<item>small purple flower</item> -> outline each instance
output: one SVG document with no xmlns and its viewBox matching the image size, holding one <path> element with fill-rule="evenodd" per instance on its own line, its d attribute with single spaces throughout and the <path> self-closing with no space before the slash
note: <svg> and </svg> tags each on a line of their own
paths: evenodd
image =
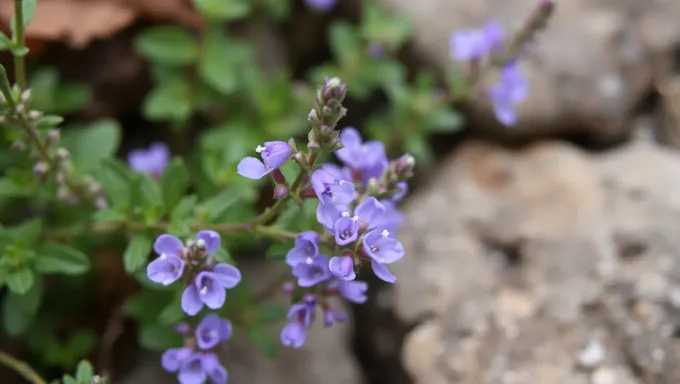
<svg viewBox="0 0 680 384">
<path fill-rule="evenodd" d="M 336 4 L 338 0 L 304 0 L 305 4 L 309 7 L 317 11 L 322 12 L 327 12 L 331 10 Z"/>
<path fill-rule="evenodd" d="M 324 309 L 324 323 L 327 327 L 337 323 L 345 323 L 348 319 L 348 315 L 341 311 L 330 307 Z"/>
<path fill-rule="evenodd" d="M 367 297 L 366 293 L 368 289 L 368 283 L 361 281 L 348 281 L 336 280 L 334 286 L 346 300 L 357 304 L 361 304 L 367 301 Z"/>
<path fill-rule="evenodd" d="M 318 255 L 315 259 L 301 263 L 299 263 L 293 267 L 292 272 L 295 277 L 298 278 L 298 285 L 301 287 L 310 287 L 329 279 L 332 275 L 329 269 L 329 258 L 323 255 Z"/>
<path fill-rule="evenodd" d="M 207 378 L 207 373 L 204 367 L 204 355 L 201 353 L 193 353 L 191 356 L 184 360 L 179 369 L 178 380 L 181 384 L 203 384 Z"/>
<path fill-rule="evenodd" d="M 147 277 L 152 281 L 166 286 L 171 284 L 178 280 L 183 275 L 185 264 L 181 257 L 183 256 L 184 246 L 178 238 L 169 234 L 162 234 L 155 240 L 154 247 L 154 251 L 160 256 L 148 264 L 147 269 Z"/>
<path fill-rule="evenodd" d="M 192 356 L 193 351 L 187 347 L 181 348 L 175 348 L 166 350 L 161 357 L 161 365 L 163 369 L 170 373 L 177 372 L 185 361 Z"/>
<path fill-rule="evenodd" d="M 355 189 L 353 184 L 348 181 L 336 178 L 338 175 L 332 173 L 322 168 L 313 172 L 310 179 L 313 188 L 318 198 L 322 200 L 324 196 L 329 197 L 331 202 L 334 204 L 343 206 L 349 204 L 355 198 Z"/>
<path fill-rule="evenodd" d="M 266 142 L 263 146 L 259 146 L 255 149 L 262 156 L 262 161 L 254 157 L 246 157 L 240 161 L 237 167 L 237 173 L 245 177 L 252 179 L 259 179 L 270 173 L 274 170 L 282 166 L 289 158 L 291 154 L 291 148 L 286 142 L 280 141 Z"/>
<path fill-rule="evenodd" d="M 382 174 L 389 163 L 386 157 L 384 143 L 377 141 L 369 141 L 364 143 L 358 131 L 352 127 L 346 127 L 340 132 L 339 141 L 344 147 L 335 152 L 336 156 L 345 164 L 351 168 L 353 172 L 359 174 L 361 180 L 365 183 L 372 178 L 379 178 Z"/>
<path fill-rule="evenodd" d="M 389 233 L 391 237 L 395 237 L 396 233 L 403 224 L 404 220 L 403 214 L 398 210 L 394 202 L 387 200 L 381 201 L 385 208 L 385 214 L 381 218 L 379 222 L 375 227 L 380 227 L 386 229 Z"/>
<path fill-rule="evenodd" d="M 316 312 L 317 300 L 316 295 L 309 294 L 305 296 L 303 303 L 294 304 L 289 311 L 287 317 L 292 320 L 292 321 L 283 328 L 280 337 L 283 345 L 298 348 L 305 344 L 307 332 L 307 328 L 311 325 Z"/>
<path fill-rule="evenodd" d="M 392 201 L 396 202 L 400 202 L 401 201 L 405 198 L 408 193 L 408 186 L 407 182 L 398 182 L 396 185 L 399 190 L 399 192 L 395 193 L 392 198 Z"/>
<path fill-rule="evenodd" d="M 227 341 L 232 336 L 232 324 L 227 320 L 221 318 L 216 314 L 213 313 L 206 315 L 198 326 L 195 331 L 195 337 L 198 347 L 204 350 L 209 350 L 213 348 L 221 342 Z"/>
<path fill-rule="evenodd" d="M 384 281 L 392 283 L 396 282 L 396 277 L 383 265 L 393 263 L 404 257 L 404 250 L 402 244 L 391 236 L 388 230 L 384 229 L 382 231 L 374 230 L 365 235 L 362 240 L 363 251 L 371 258 L 371 266 L 376 276 Z"/>
<path fill-rule="evenodd" d="M 329 264 L 329 268 L 332 274 L 338 278 L 342 280 L 348 281 L 356 279 L 356 274 L 354 270 L 354 259 L 350 256 L 337 256 L 330 259 Z"/>
<path fill-rule="evenodd" d="M 527 99 L 529 92 L 529 87 L 526 79 L 514 61 L 502 69 L 500 82 L 490 89 L 490 94 L 494 109 L 494 113 L 496 117 L 503 125 L 508 126 L 514 125 L 517 119 L 515 108 L 517 104 Z"/>
<path fill-rule="evenodd" d="M 499 24 L 495 22 L 489 22 L 481 29 L 457 31 L 451 34 L 450 39 L 451 53 L 454 59 L 460 61 L 468 61 L 477 60 L 488 54 L 502 45 L 503 41 L 503 33 Z"/>
<path fill-rule="evenodd" d="M 335 236 L 335 240 L 337 244 L 343 246 L 356 241 L 360 225 L 358 216 L 350 216 L 350 213 L 345 211 L 341 213 L 340 217 L 335 222 L 333 225 L 333 232 Z"/>
<path fill-rule="evenodd" d="M 215 252 L 220 248 L 221 244 L 221 239 L 220 234 L 216 232 L 211 230 L 203 230 L 198 232 L 196 238 L 197 244 L 204 249 L 208 255 L 209 255 Z"/>
<path fill-rule="evenodd" d="M 369 230 L 375 227 L 382 219 L 385 212 L 385 206 L 374 197 L 370 197 L 356 207 L 353 215 L 346 211 L 340 213 L 339 218 L 336 214 L 336 218 L 330 231 L 334 234 L 335 240 L 338 245 L 346 245 L 356 240 L 360 229 Z M 328 215 L 323 217 L 324 222 L 329 222 L 331 217 Z"/>
<path fill-rule="evenodd" d="M 160 177 L 169 163 L 170 161 L 170 152 L 168 147 L 165 143 L 157 142 L 150 145 L 149 149 L 137 149 L 130 152 L 128 156 L 128 163 L 131 169 L 136 172 L 142 172 L 151 174 L 155 178 Z"/>
<path fill-rule="evenodd" d="M 293 267 L 301 262 L 310 262 L 319 255 L 319 243 L 320 239 L 318 233 L 314 231 L 306 231 L 298 234 L 296 238 L 294 247 L 288 253 L 286 257 L 286 262 L 289 266 Z"/>
<path fill-rule="evenodd" d="M 181 305 L 184 312 L 191 316 L 195 315 L 202 309 L 204 305 L 212 309 L 218 309 L 222 307 L 225 301 L 226 295 L 225 289 L 230 289 L 236 286 L 241 280 L 241 272 L 235 267 L 225 263 L 215 264 L 212 271 L 203 271 L 198 274 L 192 283 L 185 290 L 182 296 Z"/>
<path fill-rule="evenodd" d="M 385 57 L 385 48 L 382 43 L 376 42 L 372 42 L 369 46 L 368 50 L 369 54 L 370 57 L 374 59 L 381 59 Z"/>
<path fill-rule="evenodd" d="M 203 354 L 203 361 L 202 363 L 204 371 L 206 372 L 208 376 L 214 384 L 226 384 L 228 381 L 228 374 L 225 368 L 220 364 L 218 359 L 216 355 L 211 353 Z"/>
</svg>

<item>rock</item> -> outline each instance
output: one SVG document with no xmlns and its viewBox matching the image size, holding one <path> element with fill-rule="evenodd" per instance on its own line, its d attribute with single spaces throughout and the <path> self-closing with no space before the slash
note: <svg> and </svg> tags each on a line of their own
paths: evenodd
<svg viewBox="0 0 680 384">
<path fill-rule="evenodd" d="M 411 199 L 405 206 L 406 223 L 400 235 L 408 256 L 391 266 L 399 281 L 394 285 L 396 314 L 402 321 L 416 325 L 405 339 L 401 360 L 417 383 L 609 383 L 647 383 L 640 377 L 655 377 L 655 383 L 679 383 L 680 340 L 672 336 L 680 329 L 680 236 L 680 194 L 680 155 L 643 140 L 605 154 L 589 154 L 568 144 L 554 142 L 540 143 L 515 151 L 477 142 L 466 143 L 434 178 L 434 182 Z"/>
<path fill-rule="evenodd" d="M 662 73 L 670 71 L 675 49 L 680 43 L 680 28 L 676 22 L 680 15 L 680 2 L 659 0 L 594 2 L 587 0 L 557 1 L 557 7 L 548 29 L 540 34 L 528 51 L 527 59 L 522 64 L 531 84 L 531 97 L 520 107 L 520 121 L 512 131 L 502 131 L 503 134 L 519 136 L 553 134 L 565 132 L 587 132 L 596 137 L 611 138 L 627 134 L 630 128 L 626 120 L 631 110 L 652 91 L 652 81 Z M 497 20 L 510 32 L 517 30 L 536 6 L 539 0 L 519 0 L 510 2 L 503 0 L 379 0 L 386 9 L 407 15 L 415 23 L 415 45 L 422 55 L 442 70 L 454 65 L 450 57 L 449 34 L 455 30 L 481 27 L 487 20 Z M 490 124 L 491 116 L 487 103 L 474 102 L 473 108 L 477 121 L 487 127 L 498 127 L 497 123 Z"/>
<path fill-rule="evenodd" d="M 310 332 L 305 345 L 299 349 L 281 347 L 279 355 L 274 359 L 265 356 L 236 327 L 234 339 L 222 360 L 228 370 L 230 383 L 318 384 L 322 382 L 328 384 L 349 384 L 360 383 L 362 379 L 360 371 L 349 346 L 351 323 L 324 328 L 322 321 L 316 321 Z M 114 384 L 142 384 L 151 383 L 160 384 L 177 382 L 175 377 L 163 371 L 160 365 L 160 356 L 152 353 L 144 357 L 133 372 L 115 381 Z M 240 264 L 245 277 L 252 283 L 256 292 L 279 275 L 279 268 L 288 266 L 253 261 Z M 277 335 L 283 325 L 271 329 Z"/>
</svg>

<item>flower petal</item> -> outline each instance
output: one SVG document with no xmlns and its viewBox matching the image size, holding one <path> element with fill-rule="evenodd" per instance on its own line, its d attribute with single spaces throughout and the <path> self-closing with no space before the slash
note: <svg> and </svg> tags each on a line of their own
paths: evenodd
<svg viewBox="0 0 680 384">
<path fill-rule="evenodd" d="M 225 263 L 216 264 L 213 268 L 213 278 L 225 289 L 230 289 L 238 285 L 242 278 L 241 272 L 235 267 L 231 265 Z"/>
<path fill-rule="evenodd" d="M 265 165 L 261 161 L 256 158 L 252 157 L 246 157 L 240 161 L 237 167 L 237 173 L 240 175 L 254 180 L 259 179 L 266 175 L 272 171 L 272 169 L 266 169 Z"/>
<path fill-rule="evenodd" d="M 374 260 L 371 260 L 371 265 L 372 269 L 377 277 L 386 282 L 391 283 L 396 283 L 396 278 L 383 264 L 379 263 Z"/>
<path fill-rule="evenodd" d="M 167 286 L 173 283 L 182 276 L 184 268 L 184 262 L 175 256 L 164 256 L 155 259 L 147 265 L 147 277 L 153 282 Z"/>
<path fill-rule="evenodd" d="M 203 240 L 205 243 L 205 248 L 208 254 L 212 254 L 220 248 L 221 244 L 221 239 L 220 235 L 216 232 L 211 230 L 203 230 L 198 232 L 196 236 L 197 240 Z"/>
<path fill-rule="evenodd" d="M 287 324 L 282 330 L 280 338 L 283 345 L 288 346 L 294 348 L 299 348 L 303 346 L 305 342 L 306 338 L 307 331 L 305 327 L 301 324 L 296 321 Z"/>
<path fill-rule="evenodd" d="M 184 312 L 191 316 L 195 315 L 203 308 L 203 303 L 200 298 L 196 286 L 193 284 L 187 287 L 184 291 L 181 300 L 181 306 Z"/>
<path fill-rule="evenodd" d="M 163 254 L 170 256 L 175 256 L 180 257 L 184 249 L 184 244 L 175 236 L 168 234 L 161 234 L 155 241 L 153 246 L 154 250 L 159 256 Z"/>
</svg>

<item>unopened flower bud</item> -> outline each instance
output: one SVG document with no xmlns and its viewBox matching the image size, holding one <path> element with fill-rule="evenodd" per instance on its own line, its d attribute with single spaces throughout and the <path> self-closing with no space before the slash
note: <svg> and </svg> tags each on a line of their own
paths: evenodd
<svg viewBox="0 0 680 384">
<path fill-rule="evenodd" d="M 108 206 L 108 204 L 106 200 L 103 196 L 99 196 L 95 198 L 94 203 L 96 209 L 101 210 L 106 209 Z"/>
<path fill-rule="evenodd" d="M 26 89 L 28 90 L 23 91 L 20 96 L 21 102 L 25 103 L 29 101 L 30 100 L 32 95 L 32 91 L 30 89 Z"/>
<path fill-rule="evenodd" d="M 205 243 L 204 239 L 198 239 L 196 242 L 196 247 L 199 249 L 204 249 L 206 244 Z"/>
<path fill-rule="evenodd" d="M 287 185 L 277 184 L 274 190 L 274 194 L 273 198 L 276 199 L 280 199 L 285 197 L 288 193 L 288 189 Z"/>
<path fill-rule="evenodd" d="M 36 177 L 41 181 L 44 181 L 49 170 L 49 166 L 47 163 L 43 162 L 38 162 L 33 168 L 33 172 Z"/>
<path fill-rule="evenodd" d="M 292 282 L 287 282 L 283 284 L 282 288 L 283 292 L 288 294 L 292 293 L 295 287 L 294 283 Z"/>
<path fill-rule="evenodd" d="M 196 244 L 195 240 L 191 239 L 188 239 L 185 243 L 186 247 L 188 248 L 192 248 L 196 246 Z"/>
<path fill-rule="evenodd" d="M 60 140 L 60 130 L 56 129 L 51 129 L 48 133 L 48 139 L 53 142 L 56 142 Z"/>
<path fill-rule="evenodd" d="M 69 156 L 70 155 L 68 150 L 62 147 L 61 147 L 57 149 L 56 152 L 57 157 L 61 160 L 66 160 Z"/>
<path fill-rule="evenodd" d="M 343 101 L 346 95 L 346 84 L 343 84 L 340 78 L 336 77 L 331 78 L 326 78 L 322 87 L 321 88 L 321 101 L 323 105 L 327 104 L 331 100 Z"/>
<path fill-rule="evenodd" d="M 316 109 L 313 109 L 309 112 L 308 117 L 308 121 L 313 122 L 318 122 L 319 120 L 318 114 Z"/>
<path fill-rule="evenodd" d="M 28 118 L 32 120 L 34 120 L 38 119 L 43 116 L 43 113 L 39 111 L 34 110 L 30 110 L 28 113 Z"/>
<path fill-rule="evenodd" d="M 21 150 L 19 151 L 26 149 L 26 146 L 24 142 L 20 140 L 17 140 L 12 143 L 12 149 L 17 150 Z"/>
</svg>

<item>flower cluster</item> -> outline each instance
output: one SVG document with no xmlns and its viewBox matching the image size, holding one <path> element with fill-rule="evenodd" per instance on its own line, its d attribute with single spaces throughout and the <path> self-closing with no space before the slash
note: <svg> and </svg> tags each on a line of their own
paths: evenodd
<svg viewBox="0 0 680 384">
<path fill-rule="evenodd" d="M 241 272 L 235 267 L 225 263 L 217 263 L 209 256 L 221 248 L 221 239 L 219 233 L 209 230 L 199 231 L 195 240 L 190 240 L 183 244 L 177 237 L 167 234 L 160 235 L 153 244 L 154 251 L 160 256 L 147 265 L 147 276 L 153 282 L 167 286 L 182 278 L 186 285 L 181 300 L 182 309 L 190 316 L 194 316 L 205 306 L 211 309 L 219 309 L 225 304 L 226 290 L 235 287 L 241 280 Z"/>
<path fill-rule="evenodd" d="M 161 358 L 161 365 L 167 372 L 176 373 L 180 384 L 203 384 L 208 378 L 215 384 L 226 384 L 228 380 L 227 370 L 221 365 L 218 356 L 221 346 L 232 337 L 232 324 L 228 320 L 220 318 L 217 314 L 210 314 L 205 316 L 193 332 L 191 328 L 187 323 L 180 324 L 176 329 L 182 334 L 186 336 L 184 346 L 179 348 L 166 349 Z"/>
</svg>

